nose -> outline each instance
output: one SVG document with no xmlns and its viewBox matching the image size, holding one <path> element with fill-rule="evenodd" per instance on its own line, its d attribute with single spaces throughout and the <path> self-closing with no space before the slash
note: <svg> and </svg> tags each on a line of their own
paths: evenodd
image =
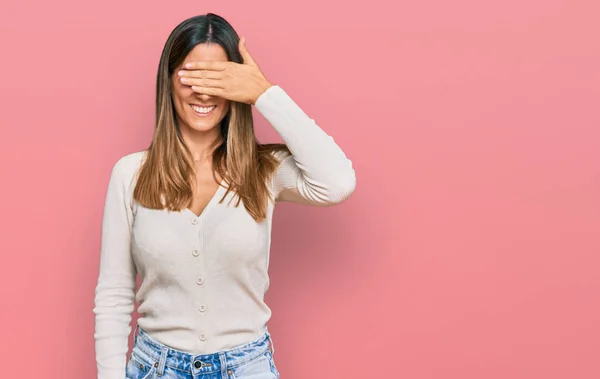
<svg viewBox="0 0 600 379">
<path fill-rule="evenodd" d="M 196 97 L 204 102 L 208 101 L 208 100 L 212 99 L 212 96 L 204 94 L 200 94 L 198 93 L 197 92 Z"/>
</svg>

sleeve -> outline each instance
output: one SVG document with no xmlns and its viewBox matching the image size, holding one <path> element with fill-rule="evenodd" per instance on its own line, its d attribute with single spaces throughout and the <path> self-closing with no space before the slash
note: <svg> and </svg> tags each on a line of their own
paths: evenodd
<svg viewBox="0 0 600 379">
<path fill-rule="evenodd" d="M 271 188 L 276 201 L 285 201 L 318 206 L 326 206 L 340 203 L 350 197 L 356 186 L 356 178 L 352 163 L 331 136 L 325 133 L 287 94 L 281 87 L 274 85 L 265 91 L 255 102 L 255 106 L 279 134 L 292 154 L 276 154 L 281 163 L 272 177 Z"/>
<path fill-rule="evenodd" d="M 131 330 L 131 322 L 134 303 L 136 280 L 136 270 L 130 252 L 131 226 L 133 217 L 129 192 L 130 178 L 124 170 L 122 158 L 113 167 L 110 177 L 105 201 L 102 224 L 99 276 L 95 292 L 95 306 L 93 310 L 95 317 L 95 330 L 94 334 L 98 379 L 121 379 L 125 378 L 126 357 L 128 350 L 128 341 Z"/>
</svg>

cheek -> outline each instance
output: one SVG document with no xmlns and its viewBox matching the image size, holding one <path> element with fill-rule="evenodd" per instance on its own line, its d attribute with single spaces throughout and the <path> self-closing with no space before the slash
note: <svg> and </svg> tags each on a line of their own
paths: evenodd
<svg viewBox="0 0 600 379">
<path fill-rule="evenodd" d="M 183 99 L 189 98 L 192 94 L 193 96 L 193 91 L 190 86 L 185 85 L 180 82 L 178 78 L 173 80 L 172 81 L 172 87 L 173 93 L 176 98 L 176 100 L 183 101 L 185 100 Z"/>
<path fill-rule="evenodd" d="M 182 101 L 194 95 L 194 91 L 188 86 L 180 85 L 175 88 L 175 92 L 179 99 Z"/>
<path fill-rule="evenodd" d="M 230 109 L 229 108 L 230 104 L 226 101 L 224 103 L 220 105 L 221 109 L 221 117 L 223 118 L 228 113 Z"/>
<path fill-rule="evenodd" d="M 189 99 L 194 96 L 192 91 L 191 88 L 177 88 L 175 92 L 174 93 L 174 99 L 175 107 L 180 109 L 180 110 L 185 112 L 189 109 L 188 102 L 189 104 Z"/>
</svg>

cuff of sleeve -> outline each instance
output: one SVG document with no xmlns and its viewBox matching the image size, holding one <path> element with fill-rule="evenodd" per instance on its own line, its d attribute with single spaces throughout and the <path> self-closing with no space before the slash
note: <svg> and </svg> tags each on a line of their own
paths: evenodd
<svg viewBox="0 0 600 379">
<path fill-rule="evenodd" d="M 260 113 L 264 116 L 279 133 L 286 143 L 292 143 L 291 139 L 295 139 L 290 134 L 302 133 L 306 138 L 314 140 L 322 131 L 315 125 L 313 120 L 309 117 L 281 87 L 274 85 L 266 90 L 255 102 L 255 106 Z M 304 130 L 298 131 L 298 125 L 302 125 Z"/>
<path fill-rule="evenodd" d="M 284 91 L 279 85 L 273 85 L 270 87 L 259 96 L 255 102 L 255 107 L 260 111 L 266 108 L 268 104 L 272 102 L 279 97 L 286 95 Z"/>
</svg>

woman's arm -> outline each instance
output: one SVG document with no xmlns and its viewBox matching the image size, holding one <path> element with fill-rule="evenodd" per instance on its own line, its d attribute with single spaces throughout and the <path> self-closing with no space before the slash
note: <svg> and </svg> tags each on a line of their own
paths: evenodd
<svg viewBox="0 0 600 379">
<path fill-rule="evenodd" d="M 267 89 L 255 102 L 255 106 L 279 134 L 292 154 L 278 154 L 281 164 L 272 177 L 271 188 L 275 197 L 276 201 L 285 201 L 320 206 L 326 206 L 340 203 L 348 198 L 354 192 L 356 184 L 355 172 L 352 163 L 330 135 L 325 133 L 287 94 L 281 87 L 274 85 Z"/>
<path fill-rule="evenodd" d="M 128 340 L 131 330 L 130 324 L 134 305 L 136 270 L 130 252 L 131 227 L 133 218 L 129 192 L 129 187 L 131 179 L 129 164 L 130 160 L 122 157 L 113 167 L 110 178 L 105 202 L 102 226 L 101 246 L 99 276 L 95 293 L 95 331 L 94 335 L 98 375 L 98 379 L 125 379 L 126 356 L 128 351 Z"/>
</svg>

